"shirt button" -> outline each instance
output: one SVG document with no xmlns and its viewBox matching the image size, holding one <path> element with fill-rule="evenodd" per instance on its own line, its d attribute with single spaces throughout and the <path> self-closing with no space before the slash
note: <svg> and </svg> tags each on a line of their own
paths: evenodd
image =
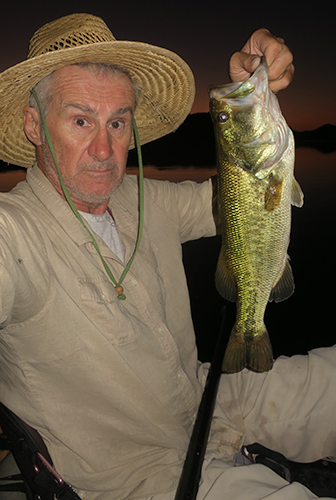
<svg viewBox="0 0 336 500">
<path fill-rule="evenodd" d="M 104 301 L 106 299 L 106 295 L 104 294 L 102 294 L 101 297 Z"/>
<path fill-rule="evenodd" d="M 163 328 L 162 327 L 158 327 L 158 332 L 161 333 L 163 332 Z"/>
<path fill-rule="evenodd" d="M 137 280 L 133 279 L 132 282 L 133 285 L 136 286 L 137 286 L 138 283 Z"/>
<path fill-rule="evenodd" d="M 182 374 L 180 373 L 178 373 L 177 376 L 180 380 L 182 378 Z"/>
</svg>

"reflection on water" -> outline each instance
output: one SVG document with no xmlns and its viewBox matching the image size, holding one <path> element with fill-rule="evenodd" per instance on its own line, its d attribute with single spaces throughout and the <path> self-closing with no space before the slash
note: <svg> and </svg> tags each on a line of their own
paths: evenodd
<svg viewBox="0 0 336 500">
<path fill-rule="evenodd" d="M 336 153 L 323 154 L 313 149 L 296 149 L 296 177 L 304 191 L 305 199 L 304 205 L 301 209 L 293 208 L 293 216 L 291 240 L 289 250 L 296 286 L 295 294 L 282 303 L 268 305 L 265 320 L 273 345 L 275 357 L 284 354 L 304 353 L 308 350 L 316 347 L 332 345 L 336 342 L 336 332 L 334 314 L 335 308 L 334 289 L 336 280 L 335 253 L 336 240 L 334 219 L 336 215 L 335 201 L 336 185 Z M 192 308 L 197 338 L 201 351 L 200 359 L 209 360 L 220 323 L 220 312 L 223 301 L 214 289 L 214 275 L 220 243 L 220 236 L 187 243 L 183 247 L 184 260 L 191 296 Z M 144 176 L 159 179 L 168 179 L 176 182 L 189 179 L 200 182 L 215 174 L 216 169 L 194 168 L 158 168 L 147 166 L 144 170 Z M 25 177 L 23 171 L 0 173 L 0 191 L 7 191 Z M 129 168 L 127 173 L 137 173 L 137 168 Z M 234 317 L 233 305 L 230 316 Z"/>
<path fill-rule="evenodd" d="M 296 150 L 296 157 L 295 168 L 296 176 L 301 184 L 304 185 L 310 190 L 322 192 L 325 188 L 328 191 L 335 189 L 336 183 L 336 153 L 324 154 L 314 149 L 304 148 Z"/>
<path fill-rule="evenodd" d="M 165 167 L 159 168 L 152 166 L 144 166 L 144 177 L 161 180 L 169 180 L 173 182 L 180 182 L 186 180 L 192 180 L 198 182 L 202 182 L 206 180 L 210 177 L 216 174 L 216 167 L 209 168 L 191 167 Z M 138 167 L 127 167 L 127 174 L 138 174 Z"/>
<path fill-rule="evenodd" d="M 309 189 L 320 191 L 334 189 L 336 182 L 336 153 L 324 154 L 314 149 L 303 148 L 296 150 L 296 161 L 295 168 L 296 176 L 301 184 Z M 144 176 L 150 178 L 162 180 L 170 180 L 174 182 L 178 182 L 189 179 L 197 182 L 201 182 L 216 174 L 215 167 L 204 168 L 200 167 L 164 167 L 160 168 L 153 166 L 144 166 Z M 16 170 L 18 171 L 0 172 L 0 191 L 4 192 L 8 191 L 20 181 L 25 179 L 25 170 Z M 136 167 L 127 167 L 127 174 L 138 174 L 138 168 Z"/>
</svg>

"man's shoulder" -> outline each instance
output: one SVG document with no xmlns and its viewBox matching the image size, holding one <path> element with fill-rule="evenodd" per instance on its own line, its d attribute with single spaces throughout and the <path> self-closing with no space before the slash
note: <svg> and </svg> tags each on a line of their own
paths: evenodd
<svg viewBox="0 0 336 500">
<path fill-rule="evenodd" d="M 15 210 L 19 208 L 23 205 L 23 198 L 27 197 L 29 192 L 29 188 L 26 181 L 22 181 L 11 190 L 7 192 L 0 192 L 0 203 L 1 209 Z"/>
<path fill-rule="evenodd" d="M 0 224 L 3 224 L 9 221 L 16 224 L 25 221 L 25 225 L 28 221 L 32 222 L 38 210 L 36 205 L 37 201 L 26 181 L 22 181 L 10 191 L 5 193 L 0 193 Z"/>
<path fill-rule="evenodd" d="M 128 189 L 128 188 L 133 189 L 137 188 L 137 187 L 139 183 L 139 179 L 138 175 L 132 174 L 125 174 L 123 182 L 121 186 L 121 188 Z M 145 186 L 153 186 L 158 188 L 158 189 L 166 183 L 170 183 L 170 181 L 153 179 L 145 177 L 144 177 L 143 181 Z"/>
<path fill-rule="evenodd" d="M 144 192 L 146 203 L 151 202 L 149 203 L 165 206 L 166 202 L 177 203 L 178 201 L 181 203 L 188 202 L 193 198 L 195 194 L 206 193 L 210 193 L 211 188 L 208 180 L 207 181 L 200 183 L 191 180 L 187 180 L 180 182 L 173 182 L 169 180 L 161 180 L 144 178 Z M 127 206 L 129 206 L 133 203 L 138 204 L 139 186 L 138 175 L 125 175 L 123 183 L 114 195 L 121 202 L 126 202 Z"/>
<path fill-rule="evenodd" d="M 173 182 L 167 179 L 155 179 L 144 177 L 144 188 L 148 194 L 152 193 L 154 194 L 158 192 L 161 193 L 167 193 L 170 191 L 174 191 L 179 189 L 183 190 L 183 185 L 188 184 L 198 184 L 193 181 Z M 127 192 L 138 192 L 139 184 L 139 179 L 137 175 L 131 174 L 126 174 L 124 178 L 123 182 L 118 191 L 122 193 Z"/>
<path fill-rule="evenodd" d="M 137 203 L 139 191 L 139 176 L 132 174 L 126 174 L 124 178 L 123 182 L 119 188 L 113 196 L 120 197 L 126 197 L 129 202 L 133 200 Z M 154 180 L 155 179 L 144 178 L 143 181 L 144 185 L 144 189 L 147 197 L 156 192 L 159 192 L 163 190 L 166 181 Z"/>
</svg>

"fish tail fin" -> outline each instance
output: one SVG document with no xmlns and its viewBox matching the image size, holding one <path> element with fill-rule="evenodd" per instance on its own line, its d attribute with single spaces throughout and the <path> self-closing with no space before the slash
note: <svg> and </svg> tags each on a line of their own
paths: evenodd
<svg viewBox="0 0 336 500">
<path fill-rule="evenodd" d="M 240 371 L 247 366 L 247 349 L 246 342 L 243 336 L 238 334 L 233 330 L 231 333 L 225 352 L 224 357 L 222 368 L 223 372 L 228 373 L 235 373 Z"/>
<path fill-rule="evenodd" d="M 251 371 L 258 372 L 265 372 L 271 370 L 273 363 L 273 353 L 272 348 L 268 334 L 265 328 L 263 333 L 251 339 L 248 343 L 248 362 L 247 366 Z"/>
<path fill-rule="evenodd" d="M 228 373 L 235 373 L 240 371 L 246 367 L 250 370 L 256 372 L 262 372 L 269 371 L 273 365 L 273 357 L 272 348 L 266 328 L 261 334 L 253 336 L 246 336 L 239 333 L 234 330 L 231 333 L 224 357 L 222 368 L 223 372 Z"/>
</svg>

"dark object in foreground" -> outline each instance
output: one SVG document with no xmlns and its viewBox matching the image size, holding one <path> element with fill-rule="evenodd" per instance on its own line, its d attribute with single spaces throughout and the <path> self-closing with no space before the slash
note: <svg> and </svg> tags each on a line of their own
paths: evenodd
<svg viewBox="0 0 336 500">
<path fill-rule="evenodd" d="M 194 426 L 180 480 L 175 496 L 175 500 L 195 500 L 198 490 L 202 466 L 208 440 L 220 377 L 222 370 L 221 369 L 227 337 L 224 326 L 226 318 L 226 305 L 222 312 L 223 318 L 214 355 L 208 374 L 202 398 Z"/>
<path fill-rule="evenodd" d="M 247 452 L 254 455 L 256 454 L 255 463 L 260 463 L 270 468 L 279 475 L 291 483 L 295 481 L 304 485 L 319 497 L 327 497 L 336 498 L 336 465 L 334 457 L 328 457 L 324 459 L 309 463 L 303 463 L 287 460 L 284 455 L 269 449 L 257 443 L 246 446 Z"/>
<path fill-rule="evenodd" d="M 0 488 L 0 491 L 16 491 L 25 492 L 28 500 L 40 499 L 41 500 L 52 500 L 56 497 L 60 500 L 80 500 L 80 498 L 70 486 L 61 477 L 52 467 L 52 462 L 47 449 L 39 433 L 21 420 L 21 419 L 2 404 L 0 402 L 0 422 L 3 432 L 0 436 L 0 449 L 9 449 L 13 455 L 22 475 L 21 477 L 13 476 L 6 478 L 10 484 L 4 485 Z"/>
</svg>

